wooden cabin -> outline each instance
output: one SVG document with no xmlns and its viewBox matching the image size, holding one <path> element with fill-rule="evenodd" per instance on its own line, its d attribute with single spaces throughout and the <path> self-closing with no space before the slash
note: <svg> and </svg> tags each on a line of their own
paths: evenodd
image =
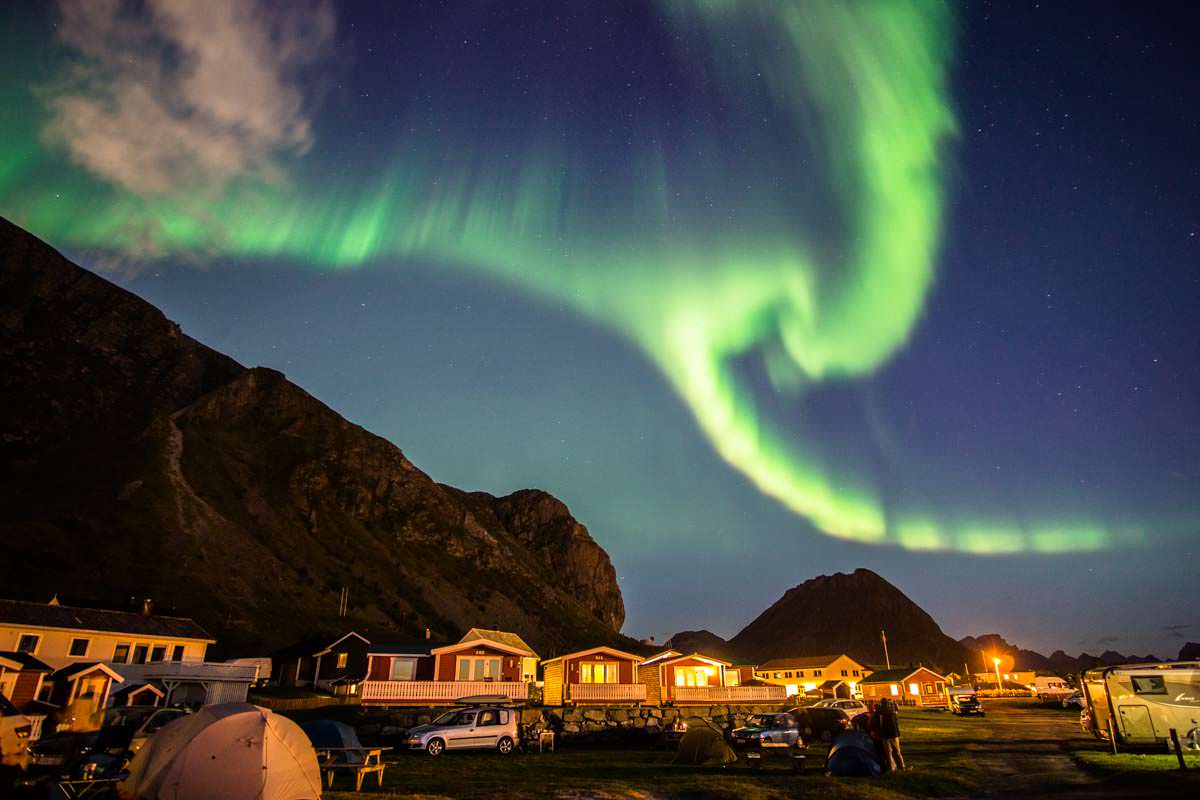
<svg viewBox="0 0 1200 800">
<path fill-rule="evenodd" d="M 0 694 L 10 701 L 18 710 L 25 711 L 39 700 L 45 678 L 54 671 L 52 667 L 34 656 L 27 653 L 12 651 L 0 652 Z"/>
<path fill-rule="evenodd" d="M 329 690 L 335 682 L 341 683 L 348 679 L 360 681 L 366 676 L 368 667 L 368 652 L 371 642 L 364 636 L 354 631 L 349 631 L 341 635 L 318 637 L 294 644 L 273 654 L 271 670 L 274 681 L 280 686 L 312 687 Z"/>
<path fill-rule="evenodd" d="M 848 698 L 858 696 L 862 679 L 870 673 L 869 669 L 845 654 L 780 658 L 772 659 L 758 666 L 755 674 L 759 680 L 784 687 L 788 696 L 805 696 L 836 698 Z"/>
<path fill-rule="evenodd" d="M 742 671 L 733 668 L 729 662 L 698 653 L 682 654 L 673 650 L 668 650 L 643 660 L 639 666 L 639 680 L 647 686 L 647 702 L 664 704 L 761 703 L 783 702 L 787 698 L 783 687 L 770 685 L 741 686 Z"/>
<path fill-rule="evenodd" d="M 640 656 L 603 646 L 599 646 L 542 661 L 544 686 L 543 703 L 551 707 L 569 704 L 639 704 L 647 700 L 646 687 L 639 679 L 638 667 L 642 660 Z"/>
<path fill-rule="evenodd" d="M 938 707 L 947 705 L 944 689 L 949 683 L 947 678 L 925 667 L 905 667 L 875 672 L 860 682 L 864 700 L 869 702 L 890 699 L 902 705 L 929 706 Z"/>
</svg>

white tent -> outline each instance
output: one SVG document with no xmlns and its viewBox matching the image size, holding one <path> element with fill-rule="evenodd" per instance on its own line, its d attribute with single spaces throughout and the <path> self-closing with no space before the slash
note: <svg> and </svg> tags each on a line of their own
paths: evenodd
<svg viewBox="0 0 1200 800">
<path fill-rule="evenodd" d="M 129 777 L 118 786 L 122 796 L 143 800 L 292 800 L 314 800 L 321 797 L 321 781 L 316 756 L 307 736 L 296 723 L 269 710 L 242 702 L 202 707 L 197 712 L 170 723 L 146 742 L 131 762 Z"/>
</svg>

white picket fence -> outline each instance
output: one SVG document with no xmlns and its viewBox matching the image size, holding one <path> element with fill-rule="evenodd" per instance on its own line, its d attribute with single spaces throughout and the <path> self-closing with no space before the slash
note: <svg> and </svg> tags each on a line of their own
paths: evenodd
<svg viewBox="0 0 1200 800">
<path fill-rule="evenodd" d="M 570 684 L 569 691 L 569 699 L 574 702 L 644 702 L 647 696 L 645 684 L 589 683 Z"/>
<path fill-rule="evenodd" d="M 523 682 L 483 681 L 374 681 L 363 681 L 361 694 L 362 702 L 382 704 L 392 703 L 453 702 L 465 697 L 484 695 L 503 695 L 514 701 L 528 699 L 528 685 Z"/>
<path fill-rule="evenodd" d="M 675 702 L 716 703 L 742 703 L 783 702 L 786 698 L 786 689 L 782 686 L 767 685 L 769 686 L 740 686 L 726 687 L 708 686 L 704 687 L 690 686 L 673 686 Z"/>
</svg>

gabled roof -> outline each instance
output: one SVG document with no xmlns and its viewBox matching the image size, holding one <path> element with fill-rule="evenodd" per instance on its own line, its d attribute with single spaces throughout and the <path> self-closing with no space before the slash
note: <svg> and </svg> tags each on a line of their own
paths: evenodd
<svg viewBox="0 0 1200 800">
<path fill-rule="evenodd" d="M 818 689 L 825 691 L 831 691 L 844 684 L 843 680 L 833 679 L 825 681 L 819 685 Z"/>
<path fill-rule="evenodd" d="M 31 654 L 17 651 L 1 651 L 0 656 L 0 666 L 16 671 L 52 672 L 53 668 Z"/>
<path fill-rule="evenodd" d="M 85 608 L 15 600 L 0 599 L 0 624 L 17 627 L 35 627 L 126 634 L 140 636 L 198 640 L 209 643 L 215 642 L 214 638 L 193 620 L 189 618 L 151 614 L 147 615 L 135 612 Z"/>
<path fill-rule="evenodd" d="M 345 640 L 350 637 L 354 637 L 360 640 L 367 645 L 371 644 L 370 640 L 354 631 L 350 631 L 329 644 L 323 649 L 313 654 L 315 656 L 319 656 L 327 654 L 333 650 L 336 646 Z"/>
<path fill-rule="evenodd" d="M 368 648 L 368 655 L 388 656 L 393 655 L 428 656 L 432 654 L 432 649 L 437 643 L 426 640 L 410 642 L 374 642 Z"/>
<path fill-rule="evenodd" d="M 861 684 L 902 683 L 910 676 L 922 670 L 927 671 L 935 675 L 945 681 L 945 678 L 933 670 L 926 667 L 906 667 L 902 668 L 897 668 L 875 672 L 860 681 Z"/>
<path fill-rule="evenodd" d="M 435 655 L 467 649 L 474 647 L 487 647 L 517 656 L 538 658 L 530 649 L 510 645 L 493 639 L 476 638 L 474 639 L 465 639 L 457 643 L 439 646 L 431 649 L 431 654 Z"/>
<path fill-rule="evenodd" d="M 845 655 L 837 654 L 835 655 L 822 655 L 771 659 L 759 665 L 759 670 L 791 669 L 824 668 Z M 852 658 L 848 660 L 855 661 Z"/>
<path fill-rule="evenodd" d="M 143 683 L 131 683 L 111 693 L 110 698 L 113 700 L 119 700 L 130 695 L 144 691 L 150 691 L 157 695 L 160 699 L 165 697 L 166 692 L 153 682 L 147 682 Z"/>
<path fill-rule="evenodd" d="M 536 653 L 518 634 L 509 632 L 488 629 L 472 628 L 459 640 L 459 645 L 481 639 L 524 651 L 531 656 L 536 657 Z"/>
<path fill-rule="evenodd" d="M 641 666 L 644 666 L 681 655 L 678 651 L 668 649 L 648 657 L 641 662 Z"/>
<path fill-rule="evenodd" d="M 52 680 L 64 680 L 72 682 L 86 675 L 96 671 L 105 672 L 114 682 L 124 682 L 124 677 L 102 662 L 79 662 L 58 669 L 48 677 Z"/>
<path fill-rule="evenodd" d="M 696 659 L 727 667 L 732 666 L 730 662 L 719 659 L 699 653 L 695 652 L 687 654 L 676 654 L 675 656 L 656 662 L 659 666 L 663 666 L 685 660 Z M 649 662 L 642 662 L 643 667 Z"/>
<path fill-rule="evenodd" d="M 618 650 L 614 648 L 606 646 L 598 646 L 588 649 L 574 652 L 541 661 L 542 664 L 547 664 L 567 659 L 583 657 L 584 656 L 602 652 L 620 658 L 629 660 L 640 661 L 642 657 L 637 655 Z"/>
</svg>

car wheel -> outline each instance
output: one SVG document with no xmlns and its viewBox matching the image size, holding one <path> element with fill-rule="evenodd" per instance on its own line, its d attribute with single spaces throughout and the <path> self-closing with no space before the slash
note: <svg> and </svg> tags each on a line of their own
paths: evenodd
<svg viewBox="0 0 1200 800">
<path fill-rule="evenodd" d="M 439 756 L 445 751 L 445 742 L 439 738 L 432 738 L 427 744 L 425 748 L 428 755 L 433 756 Z"/>
<path fill-rule="evenodd" d="M 498 752 L 503 755 L 509 755 L 514 749 L 514 741 L 511 737 L 505 736 L 499 739 L 497 747 Z"/>
</svg>

